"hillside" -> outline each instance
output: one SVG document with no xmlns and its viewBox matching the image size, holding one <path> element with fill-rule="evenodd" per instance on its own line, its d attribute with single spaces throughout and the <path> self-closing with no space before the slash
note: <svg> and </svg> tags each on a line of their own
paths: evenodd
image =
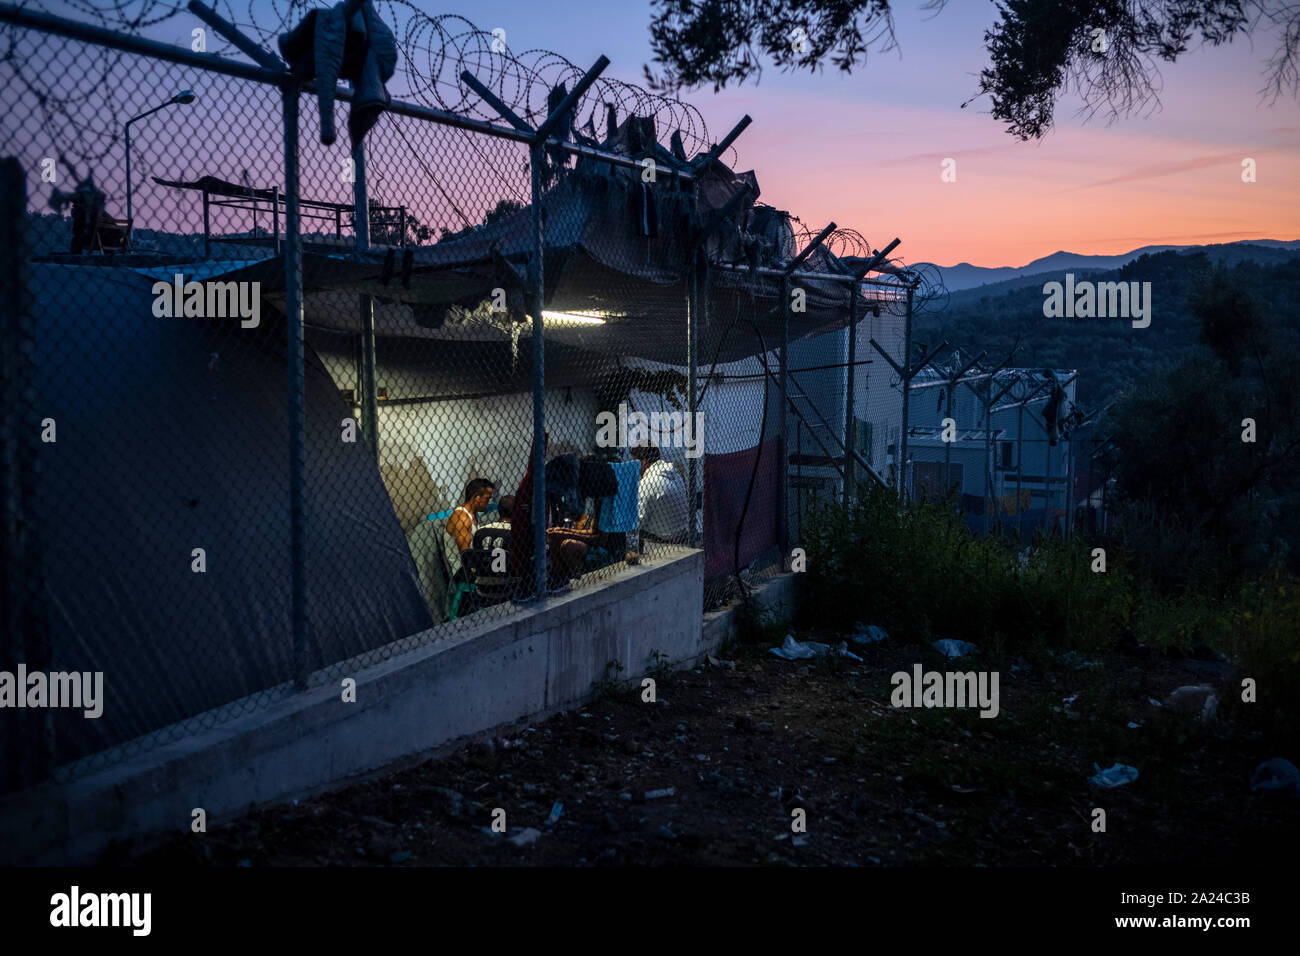
<svg viewBox="0 0 1300 956">
<path fill-rule="evenodd" d="M 1088 255 L 1059 251 L 1035 260 L 1020 267 L 983 267 L 964 262 L 951 266 L 935 266 L 943 276 L 947 288 L 953 292 L 974 289 L 986 290 L 1007 282 L 1034 282 L 1042 273 L 1061 273 L 1067 271 L 1118 269 L 1142 256 L 1168 251 L 1191 252 L 1203 249 L 1214 260 L 1232 264 L 1243 259 L 1251 259 L 1264 263 L 1283 261 L 1300 251 L 1300 240 L 1283 240 L 1261 239 L 1223 244 L 1181 246 L 1171 245 L 1150 245 L 1116 255 Z"/>
<path fill-rule="evenodd" d="M 1019 336 L 1020 346 L 1015 365 L 1079 369 L 1079 403 L 1091 406 L 1139 384 L 1157 368 L 1177 362 L 1198 341 L 1199 327 L 1188 309 L 1187 296 L 1204 279 L 1216 261 L 1223 262 L 1244 280 L 1277 329 L 1289 329 L 1300 338 L 1300 254 L 1289 250 L 1233 244 L 1185 252 L 1171 251 L 1144 254 L 1120 268 L 1075 271 L 1076 280 L 1151 282 L 1151 325 L 1137 330 L 1128 319 L 1045 318 L 1043 282 L 1063 280 L 1063 272 L 1006 281 L 990 286 L 952 294 L 944 311 L 917 319 L 916 331 L 919 340 L 934 343 L 944 339 L 964 352 L 986 351 L 999 362 Z"/>
</svg>

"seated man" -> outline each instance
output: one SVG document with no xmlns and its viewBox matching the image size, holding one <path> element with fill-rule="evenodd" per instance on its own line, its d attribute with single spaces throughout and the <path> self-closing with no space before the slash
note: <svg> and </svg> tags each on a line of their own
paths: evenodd
<svg viewBox="0 0 1300 956">
<path fill-rule="evenodd" d="M 549 577 L 551 581 L 551 591 L 561 591 L 569 589 L 571 579 L 582 572 L 590 546 L 602 543 L 605 537 L 589 514 L 584 514 L 564 525 L 546 529 Z"/>
<path fill-rule="evenodd" d="M 641 465 L 641 475 L 638 486 L 639 536 L 641 540 L 663 543 L 685 543 L 688 516 L 687 493 L 684 481 L 670 463 L 662 460 L 659 449 L 652 445 L 644 444 L 631 448 L 630 453 Z M 640 551 L 640 545 L 633 550 Z"/>
<path fill-rule="evenodd" d="M 511 525 L 509 519 L 513 509 L 514 497 L 508 495 L 502 497 L 498 504 L 498 520 L 490 523 L 479 525 L 473 535 L 471 552 L 462 556 L 474 583 L 477 602 L 485 606 L 501 602 L 514 596 L 518 586 L 516 578 L 510 574 L 508 562 L 510 547 Z"/>
<path fill-rule="evenodd" d="M 508 553 L 511 524 L 509 519 L 513 511 L 514 496 L 506 495 L 499 500 L 497 510 L 498 516 L 496 521 L 479 525 L 473 535 L 472 546 L 475 550 L 485 550 L 490 552 L 497 548 L 504 548 Z"/>
<path fill-rule="evenodd" d="M 461 555 L 472 548 L 474 533 L 479 527 L 477 515 L 488 507 L 496 489 L 491 481 L 483 478 L 475 478 L 468 483 L 465 489 L 463 501 L 447 519 L 444 537 L 444 554 L 453 585 L 468 581 Z"/>
</svg>

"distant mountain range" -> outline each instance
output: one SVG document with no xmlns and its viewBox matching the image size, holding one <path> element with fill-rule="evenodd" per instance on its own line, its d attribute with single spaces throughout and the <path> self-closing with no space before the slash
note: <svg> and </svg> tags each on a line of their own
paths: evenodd
<svg viewBox="0 0 1300 956">
<path fill-rule="evenodd" d="M 935 266 L 942 275 L 948 290 L 953 292 L 997 284 L 1000 291 L 1012 288 L 1019 284 L 1035 282 L 1044 273 L 1060 274 L 1073 270 L 1101 270 L 1118 268 L 1143 255 L 1172 250 L 1182 251 L 1202 249 L 1213 257 L 1231 260 L 1252 259 L 1263 262 L 1275 262 L 1300 253 L 1300 240 L 1257 239 L 1224 244 L 1202 245 L 1157 245 L 1145 246 L 1120 255 L 1086 255 L 1060 251 L 1035 260 L 1021 267 L 980 267 L 965 262 L 946 267 Z"/>
</svg>

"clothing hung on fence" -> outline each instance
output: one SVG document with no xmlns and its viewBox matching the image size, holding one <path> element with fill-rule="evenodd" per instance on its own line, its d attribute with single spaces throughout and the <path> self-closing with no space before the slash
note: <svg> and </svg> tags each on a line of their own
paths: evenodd
<svg viewBox="0 0 1300 956">
<path fill-rule="evenodd" d="M 547 462 L 545 471 L 546 479 L 546 495 L 548 506 L 556 512 L 560 520 L 567 518 L 576 519 L 582 514 L 582 501 L 579 492 L 579 478 L 580 472 L 579 459 L 576 454 L 571 453 L 559 455 Z"/>
<path fill-rule="evenodd" d="M 611 466 L 617 482 L 617 490 L 607 516 L 602 515 L 602 530 L 609 532 L 630 532 L 636 530 L 638 522 L 638 487 L 640 475 L 640 461 L 617 462 Z"/>
<path fill-rule="evenodd" d="M 336 135 L 333 113 L 337 82 L 341 79 L 349 81 L 354 91 L 348 122 L 352 146 L 359 144 L 391 100 L 384 84 L 393 76 L 397 61 L 396 41 L 390 29 L 374 9 L 371 0 L 364 0 L 350 17 L 346 13 L 347 2 L 310 11 L 296 27 L 279 38 L 279 48 L 297 79 L 315 79 L 320 110 L 321 142 L 327 145 L 334 143 Z"/>
<path fill-rule="evenodd" d="M 532 504 L 534 480 L 533 465 L 535 445 L 530 443 L 525 474 L 515 494 L 514 506 L 510 518 L 511 529 L 509 555 L 511 574 L 525 581 L 532 575 L 534 547 L 532 523 Z M 543 435 L 543 453 L 548 442 L 549 432 Z"/>
<path fill-rule="evenodd" d="M 648 183 L 640 182 L 633 184 L 632 196 L 633 208 L 633 219 L 637 225 L 638 234 L 647 237 L 654 237 L 658 235 L 659 220 L 656 196 Z"/>
<path fill-rule="evenodd" d="M 1059 441 L 1059 423 L 1064 401 L 1066 397 L 1065 392 L 1053 376 L 1051 393 L 1044 410 L 1044 422 L 1046 426 L 1049 444 L 1053 448 Z"/>
<path fill-rule="evenodd" d="M 581 497 L 596 500 L 616 495 L 619 487 L 617 479 L 610 463 L 591 456 L 580 459 L 578 489 Z"/>
</svg>

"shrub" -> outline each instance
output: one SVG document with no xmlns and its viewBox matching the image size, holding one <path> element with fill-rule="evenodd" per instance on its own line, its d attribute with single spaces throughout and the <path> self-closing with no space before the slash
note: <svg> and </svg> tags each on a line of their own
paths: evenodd
<svg viewBox="0 0 1300 956">
<path fill-rule="evenodd" d="M 1060 646 L 1090 647 L 1116 637 L 1129 607 L 1129 578 L 1117 556 L 1109 561 L 1106 573 L 1092 573 L 1090 550 L 1083 541 L 1066 542 L 1046 537 L 1022 552 L 1001 535 L 974 536 L 950 502 L 901 504 L 889 489 L 866 489 L 857 504 L 846 510 L 840 502 L 814 502 L 804 545 L 809 557 L 801 606 L 805 623 L 847 630 L 855 621 L 879 624 L 901 639 L 924 642 L 947 637 L 1013 647 L 1043 637 Z"/>
</svg>

